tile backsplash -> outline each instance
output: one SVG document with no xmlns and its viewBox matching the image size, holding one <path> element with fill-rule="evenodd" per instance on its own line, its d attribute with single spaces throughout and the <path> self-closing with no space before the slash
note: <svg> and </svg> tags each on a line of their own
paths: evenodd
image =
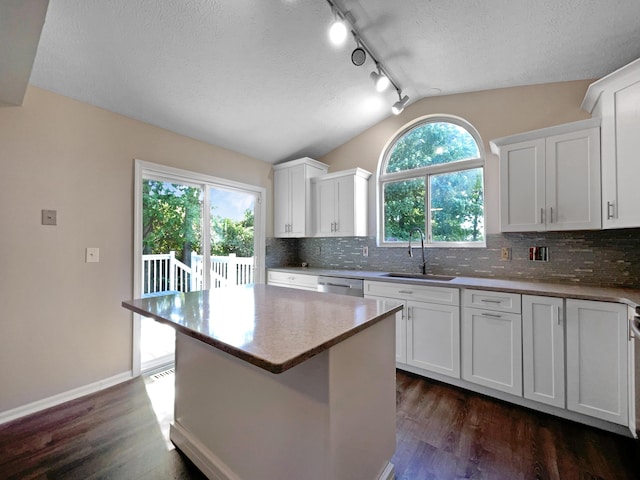
<svg viewBox="0 0 640 480">
<path fill-rule="evenodd" d="M 568 232 L 518 233 L 488 234 L 486 248 L 426 248 L 427 271 L 435 274 L 529 280 L 562 283 L 640 288 L 640 229 Z M 418 244 L 413 257 L 409 257 L 405 248 L 377 247 L 375 237 L 343 237 L 339 238 L 267 239 L 267 267 L 299 266 L 306 261 L 310 267 L 336 269 L 419 272 L 421 260 Z M 549 262 L 533 262 L 529 260 L 529 248 L 535 246 L 548 246 Z M 501 247 L 511 248 L 511 260 L 501 260 Z M 368 256 L 361 255 L 363 246 L 368 246 Z"/>
</svg>

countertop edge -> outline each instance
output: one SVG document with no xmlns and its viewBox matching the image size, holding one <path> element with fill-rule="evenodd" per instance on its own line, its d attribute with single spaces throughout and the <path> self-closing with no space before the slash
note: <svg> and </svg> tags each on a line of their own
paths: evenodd
<svg viewBox="0 0 640 480">
<path fill-rule="evenodd" d="M 404 284 L 437 286 L 443 287 L 466 288 L 491 291 L 496 290 L 511 293 L 599 301 L 622 303 L 635 308 L 640 306 L 640 289 L 618 287 L 599 287 L 591 285 L 580 285 L 559 283 L 539 282 L 528 280 L 503 279 L 497 278 L 456 276 L 453 280 L 449 281 L 392 277 L 385 276 L 388 272 L 375 271 L 327 269 L 307 267 L 271 267 L 267 271 L 291 272 L 300 274 L 334 276 L 345 278 L 355 278 L 365 280 Z"/>
</svg>

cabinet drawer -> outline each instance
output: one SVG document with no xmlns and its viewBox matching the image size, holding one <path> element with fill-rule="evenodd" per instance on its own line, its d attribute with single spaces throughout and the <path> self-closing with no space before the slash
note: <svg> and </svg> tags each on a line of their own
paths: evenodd
<svg viewBox="0 0 640 480">
<path fill-rule="evenodd" d="M 500 292 L 464 289 L 463 292 L 463 303 L 465 307 L 472 307 L 490 310 L 521 314 L 521 295 L 517 294 Z"/>
<path fill-rule="evenodd" d="M 365 281 L 365 295 L 373 295 L 410 300 L 423 301 L 440 304 L 451 305 L 459 305 L 459 291 L 457 288 L 432 286 L 398 283 L 371 281 Z"/>
<path fill-rule="evenodd" d="M 268 284 L 289 286 L 295 288 L 302 288 L 312 290 L 317 290 L 317 283 L 318 277 L 314 275 L 301 274 L 297 273 L 273 271 L 268 271 Z"/>
</svg>

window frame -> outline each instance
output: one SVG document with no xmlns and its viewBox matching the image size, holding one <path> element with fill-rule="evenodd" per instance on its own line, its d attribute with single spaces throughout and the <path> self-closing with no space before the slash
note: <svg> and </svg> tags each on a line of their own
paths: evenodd
<svg viewBox="0 0 640 480">
<path fill-rule="evenodd" d="M 384 187 L 387 183 L 405 180 L 422 178 L 425 182 L 426 193 L 425 198 L 425 212 L 430 212 L 431 199 L 430 176 L 468 170 L 482 167 L 483 198 L 486 199 L 485 193 L 486 189 L 486 161 L 484 144 L 479 133 L 472 124 L 460 117 L 443 114 L 436 114 L 419 117 L 408 123 L 396 132 L 385 145 L 379 159 L 377 173 L 376 211 L 377 225 L 377 245 L 381 247 L 408 247 L 409 242 L 399 241 L 390 242 L 385 240 L 384 233 Z M 395 145 L 401 138 L 412 130 L 431 123 L 450 123 L 465 129 L 474 139 L 478 147 L 479 157 L 471 159 L 457 161 L 390 173 L 385 172 L 391 153 Z M 423 228 L 425 235 L 425 248 L 486 248 L 486 201 L 483 201 L 484 219 L 483 225 L 484 229 L 483 240 L 478 242 L 433 242 L 432 237 L 431 214 L 425 214 L 425 224 Z M 413 244 L 420 239 L 414 238 Z"/>
</svg>

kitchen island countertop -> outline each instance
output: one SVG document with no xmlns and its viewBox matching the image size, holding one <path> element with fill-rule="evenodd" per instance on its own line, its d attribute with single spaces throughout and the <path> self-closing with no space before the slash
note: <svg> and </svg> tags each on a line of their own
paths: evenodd
<svg viewBox="0 0 640 480">
<path fill-rule="evenodd" d="M 401 306 L 385 309 L 380 302 L 368 299 L 288 289 L 266 285 L 257 284 L 248 286 L 157 296 L 122 302 L 125 308 L 173 327 L 178 331 L 273 373 L 280 373 L 333 346 L 400 310 Z"/>
</svg>

